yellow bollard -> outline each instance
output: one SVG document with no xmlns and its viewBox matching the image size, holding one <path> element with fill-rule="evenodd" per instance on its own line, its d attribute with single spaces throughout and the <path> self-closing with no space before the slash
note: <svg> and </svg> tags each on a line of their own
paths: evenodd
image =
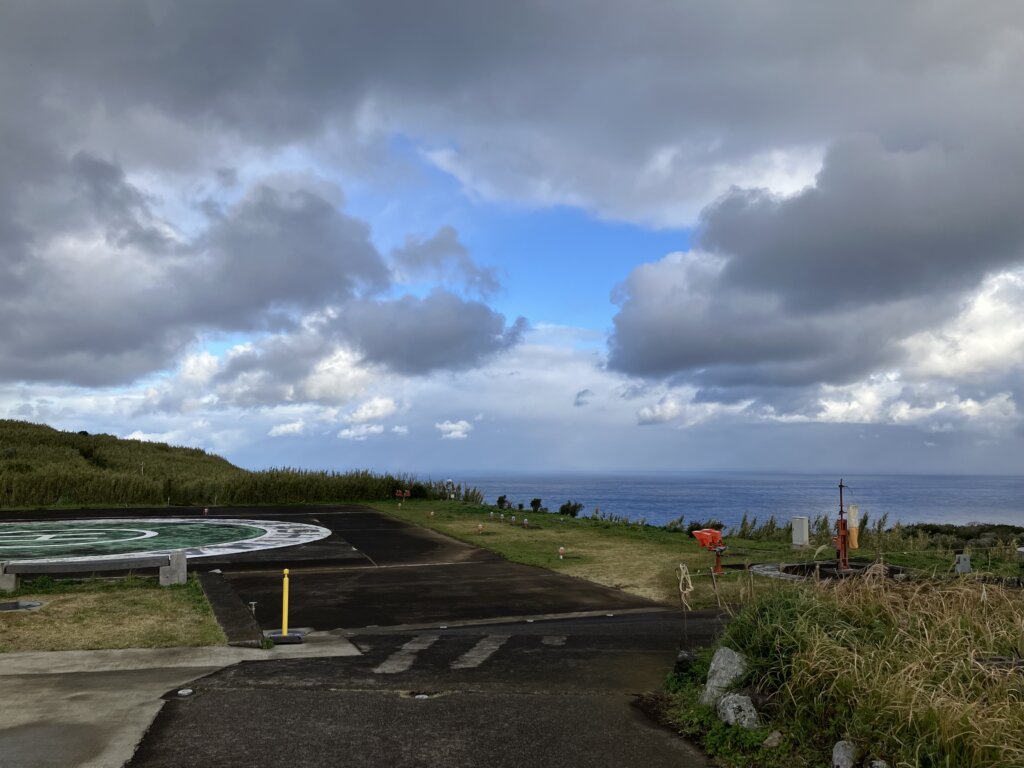
<svg viewBox="0 0 1024 768">
<path fill-rule="evenodd" d="M 289 570 L 284 568 L 283 575 L 282 612 L 282 628 L 281 632 L 282 636 L 287 637 L 288 633 L 288 614 L 289 592 Z"/>
</svg>

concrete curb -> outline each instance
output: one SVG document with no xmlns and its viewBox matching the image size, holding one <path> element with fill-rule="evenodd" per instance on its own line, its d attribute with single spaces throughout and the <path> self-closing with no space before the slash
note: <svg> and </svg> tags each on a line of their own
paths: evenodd
<svg viewBox="0 0 1024 768">
<path fill-rule="evenodd" d="M 220 572 L 209 571 L 197 573 L 198 580 L 210 604 L 216 618 L 223 630 L 230 646 L 260 648 L 264 635 L 251 612 Z"/>
</svg>

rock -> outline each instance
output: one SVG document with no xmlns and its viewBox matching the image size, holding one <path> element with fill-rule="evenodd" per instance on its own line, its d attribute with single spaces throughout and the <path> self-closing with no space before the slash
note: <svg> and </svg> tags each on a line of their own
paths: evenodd
<svg viewBox="0 0 1024 768">
<path fill-rule="evenodd" d="M 717 650 L 711 663 L 705 688 L 700 697 L 700 703 L 707 706 L 714 706 L 722 697 L 747 671 L 747 663 L 744 657 L 731 649 L 723 647 Z"/>
<path fill-rule="evenodd" d="M 696 660 L 696 655 L 691 651 L 683 649 L 679 651 L 674 667 L 673 672 L 676 674 L 681 674 L 687 671 Z"/>
<path fill-rule="evenodd" d="M 832 764 L 833 768 L 854 768 L 856 763 L 857 753 L 855 745 L 851 742 L 843 740 L 835 743 L 832 754 Z"/>
<path fill-rule="evenodd" d="M 782 732 L 775 730 L 777 731 L 772 731 L 762 744 L 763 747 L 768 748 L 774 748 L 779 746 L 782 742 Z"/>
<path fill-rule="evenodd" d="M 890 768 L 889 764 L 885 760 L 879 759 L 872 759 L 866 763 L 866 768 Z"/>
<path fill-rule="evenodd" d="M 721 720 L 730 725 L 737 725 L 748 730 L 755 730 L 761 726 L 757 711 L 749 697 L 743 694 L 731 693 L 720 698 L 717 707 L 717 713 Z"/>
</svg>

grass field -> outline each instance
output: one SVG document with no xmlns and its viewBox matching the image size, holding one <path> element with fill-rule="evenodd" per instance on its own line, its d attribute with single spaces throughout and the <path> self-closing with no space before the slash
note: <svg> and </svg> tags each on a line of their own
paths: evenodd
<svg viewBox="0 0 1024 768">
<path fill-rule="evenodd" d="M 160 587 L 155 579 L 130 578 L 124 580 L 73 582 L 55 582 L 44 577 L 26 585 L 17 593 L 2 596 L 3 600 L 41 601 L 43 605 L 37 610 L 25 612 L 0 612 L 0 652 L 173 647 L 180 646 L 200 646 L 224 644 L 226 640 L 199 585 L 194 578 L 182 586 Z"/>
<path fill-rule="evenodd" d="M 763 562 L 793 562 L 835 558 L 835 549 L 827 545 L 795 552 L 785 540 L 727 536 L 728 549 L 723 559 L 727 572 L 713 584 L 709 575 L 714 555 L 702 549 L 686 530 L 633 524 L 526 511 L 530 528 L 522 528 L 523 511 L 505 511 L 503 521 L 495 506 L 442 501 L 409 500 L 400 507 L 396 502 L 370 503 L 373 508 L 491 550 L 512 561 L 543 567 L 621 589 L 665 604 L 680 605 L 678 565 L 686 563 L 694 588 L 688 599 L 693 609 L 721 605 L 741 605 L 760 593 L 779 589 L 782 583 L 730 569 Z M 927 550 L 928 538 L 907 535 L 897 527 L 863 537 L 872 544 L 852 553 L 856 558 L 871 561 L 880 556 L 886 563 L 913 569 L 921 575 L 951 577 L 954 550 L 940 547 Z M 1019 575 L 1022 571 L 1013 540 L 972 552 L 975 571 L 1001 576 Z M 566 547 L 565 560 L 559 560 L 558 547 Z M 510 523 L 514 513 L 518 524 Z"/>
<path fill-rule="evenodd" d="M 718 604 L 709 573 L 714 558 L 712 554 L 699 548 L 695 539 L 684 530 L 673 531 L 651 526 L 630 525 L 550 514 L 526 515 L 530 522 L 529 528 L 522 528 L 523 513 L 516 511 L 517 525 L 511 524 L 511 513 L 506 511 L 504 523 L 495 507 L 415 500 L 404 503 L 400 509 L 394 501 L 370 506 L 402 519 L 422 525 L 475 545 L 487 548 L 512 561 L 543 567 L 619 589 L 660 602 L 678 606 L 680 602 L 678 566 L 685 562 L 695 586 L 689 600 L 693 608 L 708 607 Z M 729 540 L 730 549 L 725 558 L 726 565 L 778 561 L 792 556 L 789 546 L 776 542 Z M 737 603 L 749 598 L 750 592 L 777 588 L 777 582 L 762 579 L 752 580 L 748 574 L 734 571 L 719 578 L 717 584 L 722 602 Z M 565 559 L 560 561 L 558 549 L 565 546 Z"/>
</svg>

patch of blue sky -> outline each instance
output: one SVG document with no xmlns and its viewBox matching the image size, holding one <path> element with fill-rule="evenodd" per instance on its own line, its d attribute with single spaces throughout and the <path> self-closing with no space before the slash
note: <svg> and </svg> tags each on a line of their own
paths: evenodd
<svg viewBox="0 0 1024 768">
<path fill-rule="evenodd" d="M 581 210 L 565 207 L 528 210 L 486 206 L 468 227 L 459 232 L 477 261 L 500 268 L 504 291 L 493 303 L 496 309 L 512 316 L 522 314 L 532 321 L 606 331 L 617 309 L 611 300 L 611 289 L 625 280 L 635 267 L 689 247 L 690 233 L 685 230 L 652 230 L 637 225 L 598 219 Z"/>
<path fill-rule="evenodd" d="M 198 351 L 209 354 L 219 358 L 225 354 L 234 347 L 254 342 L 265 334 L 233 332 L 235 333 L 226 333 L 204 334 L 198 342 Z"/>
<path fill-rule="evenodd" d="M 491 305 L 511 319 L 521 315 L 534 323 L 547 323 L 606 331 L 617 309 L 611 301 L 611 289 L 625 280 L 634 268 L 690 246 L 690 229 L 655 229 L 636 224 L 600 219 L 581 209 L 565 206 L 537 207 L 524 204 L 483 200 L 465 193 L 458 180 L 425 161 L 416 142 L 406 137 L 394 137 L 388 146 L 397 163 L 417 166 L 419 172 L 401 174 L 398 189 L 395 176 L 390 176 L 388 184 L 378 187 L 363 184 L 347 188 L 347 212 L 370 222 L 374 243 L 385 255 L 411 235 L 428 237 L 444 226 L 453 226 L 477 263 L 498 268 L 503 288 L 499 295 L 490 299 Z M 409 286 L 411 292 L 421 296 L 426 286 Z"/>
</svg>

